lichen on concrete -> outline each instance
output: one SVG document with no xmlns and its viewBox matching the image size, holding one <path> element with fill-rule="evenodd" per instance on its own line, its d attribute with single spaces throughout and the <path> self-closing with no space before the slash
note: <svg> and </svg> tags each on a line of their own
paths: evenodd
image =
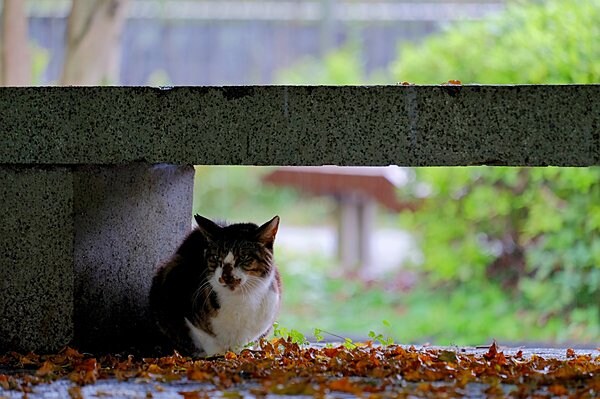
<svg viewBox="0 0 600 399">
<path fill-rule="evenodd" d="M 391 86 L 261 86 L 239 87 L 180 87 L 164 90 L 152 88 L 90 87 L 0 88 L 0 163 L 51 164 L 120 164 L 139 161 L 151 163 L 261 165 L 390 165 L 423 166 L 446 165 L 538 165 L 583 166 L 600 164 L 600 85 L 410 86 L 395 85 Z"/>
<path fill-rule="evenodd" d="M 2 217 L 0 224 L 0 350 L 56 350 L 70 342 L 73 332 L 72 316 L 73 308 L 73 270 L 72 175 L 66 168 L 10 167 L 0 167 L 0 208 Z"/>
</svg>

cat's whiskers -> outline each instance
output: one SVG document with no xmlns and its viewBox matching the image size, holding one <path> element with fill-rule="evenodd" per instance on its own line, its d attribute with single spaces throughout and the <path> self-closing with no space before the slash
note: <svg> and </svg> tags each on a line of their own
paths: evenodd
<svg viewBox="0 0 600 399">
<path fill-rule="evenodd" d="M 250 296 L 250 292 L 249 292 L 247 283 L 245 284 L 240 286 L 242 297 L 244 300 L 245 301 L 249 300 Z"/>
<path fill-rule="evenodd" d="M 200 309 L 204 308 L 210 296 L 213 291 L 213 288 L 209 280 L 207 280 L 196 290 L 193 297 L 192 304 L 193 308 L 197 310 L 197 306 L 198 298 L 202 292 L 207 286 L 210 288 L 207 294 L 204 299 L 204 300 Z"/>
<path fill-rule="evenodd" d="M 194 303 L 195 304 L 198 299 L 198 297 L 204 288 L 211 283 L 208 281 L 206 281 L 198 287 L 194 292 L 192 296 L 192 303 Z"/>
<path fill-rule="evenodd" d="M 201 310 L 202 308 L 203 310 L 205 306 L 209 300 L 214 290 L 212 286 L 210 286 L 210 288 L 203 302 Z"/>
<path fill-rule="evenodd" d="M 239 285 L 238 288 L 239 292 L 238 293 L 242 298 L 246 303 L 252 299 L 251 293 L 252 295 L 252 287 L 249 283 L 250 279 L 248 277 L 244 283 Z"/>
<path fill-rule="evenodd" d="M 259 291 L 260 291 L 264 283 L 260 280 L 262 279 L 252 276 L 249 276 L 247 280 L 243 286 L 243 293 L 247 294 L 248 301 L 249 300 L 251 300 L 254 296 L 254 292 Z"/>
<path fill-rule="evenodd" d="M 196 289 L 192 295 L 192 306 L 195 311 L 196 309 L 196 305 L 198 298 L 199 295 L 202 289 L 202 286 L 200 286 L 200 287 Z"/>
</svg>

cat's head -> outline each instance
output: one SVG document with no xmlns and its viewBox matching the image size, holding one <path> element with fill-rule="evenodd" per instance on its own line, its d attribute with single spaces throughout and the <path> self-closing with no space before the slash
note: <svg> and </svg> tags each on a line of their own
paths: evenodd
<svg viewBox="0 0 600 399">
<path fill-rule="evenodd" d="M 204 256 L 208 270 L 208 279 L 215 290 L 229 293 L 233 292 L 246 293 L 264 286 L 271 282 L 274 270 L 273 257 L 273 246 L 279 223 L 279 217 L 276 216 L 261 226 L 251 223 L 241 223 L 222 226 L 200 215 L 195 215 L 195 219 L 198 225 L 198 229 L 206 239 L 207 243 Z"/>
</svg>

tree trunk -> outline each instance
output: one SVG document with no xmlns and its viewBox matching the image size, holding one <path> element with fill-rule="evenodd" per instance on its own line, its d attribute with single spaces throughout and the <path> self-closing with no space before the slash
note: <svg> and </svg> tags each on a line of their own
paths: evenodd
<svg viewBox="0 0 600 399">
<path fill-rule="evenodd" d="M 0 81 L 5 86 L 26 86 L 30 84 L 31 78 L 31 62 L 28 38 L 28 22 L 24 0 L 4 0 L 2 16 L 2 30 Z"/>
<path fill-rule="evenodd" d="M 126 17 L 129 0 L 73 0 L 67 28 L 67 47 L 63 69 L 60 81 L 60 85 L 83 85 L 118 84 L 118 79 L 120 56 L 120 40 Z"/>
</svg>

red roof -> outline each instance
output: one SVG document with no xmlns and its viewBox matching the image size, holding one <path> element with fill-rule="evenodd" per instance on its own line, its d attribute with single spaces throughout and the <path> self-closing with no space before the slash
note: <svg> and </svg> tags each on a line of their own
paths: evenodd
<svg viewBox="0 0 600 399">
<path fill-rule="evenodd" d="M 404 185 L 408 179 L 406 171 L 398 167 L 352 167 L 323 166 L 319 167 L 281 167 L 263 177 L 263 181 L 276 185 L 294 187 L 304 192 L 308 192 L 314 195 L 326 195 L 338 198 L 349 197 L 369 199 L 373 200 L 392 211 L 411 210 L 416 209 L 416 204 L 400 202 L 396 195 L 396 189 Z"/>
</svg>

